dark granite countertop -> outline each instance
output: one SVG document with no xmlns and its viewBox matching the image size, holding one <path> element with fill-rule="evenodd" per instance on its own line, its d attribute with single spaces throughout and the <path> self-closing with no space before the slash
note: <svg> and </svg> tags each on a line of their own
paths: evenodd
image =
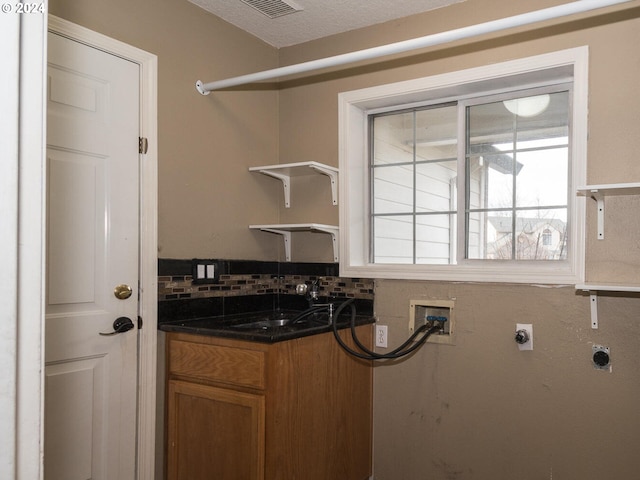
<svg viewBox="0 0 640 480">
<path fill-rule="evenodd" d="M 237 296 L 165 301 L 159 302 L 158 321 L 158 329 L 165 332 L 179 332 L 230 338 L 266 343 L 273 343 L 332 331 L 326 309 L 311 312 L 309 303 L 305 297 L 299 295 L 267 294 L 268 295 Z M 355 325 L 374 323 L 373 300 L 320 297 L 314 304 L 314 308 L 331 303 L 336 308 L 347 300 L 355 307 L 356 314 Z M 351 307 L 345 306 L 336 322 L 339 329 L 347 328 L 351 322 Z M 309 313 L 303 319 L 295 317 L 304 312 Z M 284 326 L 272 326 L 273 323 L 290 323 Z M 292 324 L 286 320 L 296 320 Z"/>
<path fill-rule="evenodd" d="M 167 332 L 178 332 L 230 338 L 265 343 L 272 343 L 324 333 L 331 332 L 333 328 L 329 321 L 326 311 L 309 313 L 296 321 L 291 322 L 302 314 L 300 310 L 270 310 L 272 311 L 249 312 L 231 315 L 224 315 L 176 320 L 163 322 L 158 326 L 159 330 Z M 338 329 L 348 328 L 351 323 L 351 314 L 348 308 L 342 312 L 337 320 Z M 371 314 L 356 315 L 354 325 L 361 325 L 373 323 L 374 319 Z"/>
</svg>

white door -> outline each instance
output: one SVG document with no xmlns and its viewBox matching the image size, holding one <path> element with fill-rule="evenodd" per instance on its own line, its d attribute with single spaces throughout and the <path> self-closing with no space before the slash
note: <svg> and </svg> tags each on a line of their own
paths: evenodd
<svg viewBox="0 0 640 480">
<path fill-rule="evenodd" d="M 139 121 L 139 65 L 49 32 L 48 43 L 47 159 L 48 163 L 47 208 L 47 251 L 45 348 L 45 480 L 133 480 L 135 475 L 136 420 L 139 215 L 139 166 L 138 143 Z M 129 318 L 133 324 L 132 330 L 107 336 L 100 334 L 113 332 L 114 319 Z M 119 285 L 128 285 L 133 293 L 128 299 L 118 299 L 113 290 Z"/>
</svg>

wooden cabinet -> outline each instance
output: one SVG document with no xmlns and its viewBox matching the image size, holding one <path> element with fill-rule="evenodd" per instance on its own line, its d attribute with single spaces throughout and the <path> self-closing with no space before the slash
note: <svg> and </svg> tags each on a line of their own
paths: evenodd
<svg viewBox="0 0 640 480">
<path fill-rule="evenodd" d="M 366 480 L 371 474 L 372 371 L 370 362 L 354 358 L 343 351 L 330 333 L 312 336 L 271 344 L 265 344 L 181 333 L 169 333 L 167 338 L 168 379 L 167 438 L 168 479 L 265 480 Z M 358 336 L 366 345 L 371 345 L 372 333 L 371 324 L 357 328 Z M 341 333 L 346 342 L 352 346 L 349 330 Z"/>
<path fill-rule="evenodd" d="M 171 380 L 168 384 L 169 403 L 169 461 L 168 478 L 175 479 L 203 480 L 232 478 L 252 480 L 263 479 L 264 461 L 264 396 L 240 392 L 187 382 Z"/>
</svg>

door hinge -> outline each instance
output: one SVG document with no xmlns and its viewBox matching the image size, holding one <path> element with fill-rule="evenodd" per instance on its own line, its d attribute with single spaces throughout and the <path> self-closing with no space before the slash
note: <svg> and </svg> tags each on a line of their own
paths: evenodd
<svg viewBox="0 0 640 480">
<path fill-rule="evenodd" d="M 141 316 L 138 316 L 138 329 L 141 329 L 143 325 L 143 320 Z"/>
<path fill-rule="evenodd" d="M 148 139 L 145 137 L 139 137 L 139 153 L 142 154 L 146 154 L 148 150 Z"/>
</svg>

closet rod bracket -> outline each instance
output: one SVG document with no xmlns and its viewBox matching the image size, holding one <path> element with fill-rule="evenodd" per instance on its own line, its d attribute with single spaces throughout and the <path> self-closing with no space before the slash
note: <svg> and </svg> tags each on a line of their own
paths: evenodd
<svg viewBox="0 0 640 480">
<path fill-rule="evenodd" d="M 198 80 L 195 85 L 198 92 L 203 95 L 209 95 L 211 92 L 212 91 L 204 88 L 204 83 L 200 80 Z"/>
</svg>

